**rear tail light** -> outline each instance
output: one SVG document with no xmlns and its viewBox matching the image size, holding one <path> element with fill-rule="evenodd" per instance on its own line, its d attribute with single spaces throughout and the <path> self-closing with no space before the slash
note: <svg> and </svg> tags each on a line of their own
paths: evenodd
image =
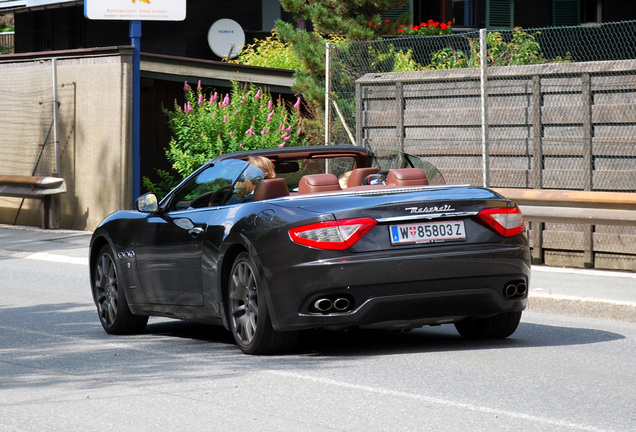
<svg viewBox="0 0 636 432">
<path fill-rule="evenodd" d="M 289 230 L 289 234 L 292 241 L 305 246 L 321 249 L 332 250 L 343 250 L 349 248 L 354 244 L 376 225 L 376 221 L 370 218 L 357 218 L 337 221 L 327 221 L 293 228 Z"/>
<path fill-rule="evenodd" d="M 503 237 L 511 237 L 519 234 L 523 232 L 525 227 L 523 216 L 517 207 L 510 208 L 489 208 L 481 210 L 477 216 L 482 221 Z"/>
</svg>

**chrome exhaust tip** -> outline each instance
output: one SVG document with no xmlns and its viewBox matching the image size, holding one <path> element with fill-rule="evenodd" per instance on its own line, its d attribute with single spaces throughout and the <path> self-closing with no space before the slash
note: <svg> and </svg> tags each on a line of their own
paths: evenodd
<svg viewBox="0 0 636 432">
<path fill-rule="evenodd" d="M 504 292 L 505 296 L 510 297 L 514 297 L 517 293 L 517 286 L 511 283 L 507 285 L 506 285 L 504 289 Z"/>
<path fill-rule="evenodd" d="M 326 298 L 320 298 L 315 301 L 313 305 L 315 309 L 321 312 L 326 312 L 330 310 L 333 306 L 333 302 L 330 299 Z"/>
<path fill-rule="evenodd" d="M 527 290 L 527 287 L 525 283 L 519 283 L 516 288 L 516 293 L 518 296 L 522 296 L 526 294 Z"/>
<path fill-rule="evenodd" d="M 333 303 L 333 308 L 338 311 L 343 311 L 347 310 L 350 306 L 350 301 L 346 298 L 337 298 Z"/>
</svg>

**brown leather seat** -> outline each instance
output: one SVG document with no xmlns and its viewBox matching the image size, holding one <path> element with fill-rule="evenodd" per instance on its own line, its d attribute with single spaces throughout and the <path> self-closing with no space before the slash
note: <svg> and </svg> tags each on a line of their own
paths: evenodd
<svg viewBox="0 0 636 432">
<path fill-rule="evenodd" d="M 395 169 L 390 171 L 387 177 L 386 184 L 392 186 L 404 187 L 413 186 L 421 186 L 428 185 L 428 180 L 425 173 L 420 168 L 402 168 L 400 169 Z"/>
<path fill-rule="evenodd" d="M 288 188 L 285 178 L 272 178 L 270 179 L 264 179 L 260 184 L 256 190 L 254 194 L 253 200 L 256 201 L 275 198 L 281 197 L 290 195 Z"/>
<path fill-rule="evenodd" d="M 317 193 L 324 192 L 337 191 L 341 190 L 338 179 L 334 174 L 313 174 L 309 175 L 306 175 L 302 177 L 299 183 L 298 192 L 300 194 Z"/>
<path fill-rule="evenodd" d="M 348 187 L 361 186 L 364 178 L 370 175 L 379 173 L 379 169 L 376 167 L 365 167 L 363 168 L 357 168 L 352 171 L 348 181 Z"/>
</svg>

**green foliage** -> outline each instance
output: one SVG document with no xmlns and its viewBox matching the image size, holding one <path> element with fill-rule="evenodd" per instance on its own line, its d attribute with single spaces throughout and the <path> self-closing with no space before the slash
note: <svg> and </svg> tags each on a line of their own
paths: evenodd
<svg viewBox="0 0 636 432">
<path fill-rule="evenodd" d="M 160 200 L 165 196 L 167 192 L 174 188 L 179 182 L 172 174 L 164 170 L 156 170 L 157 175 L 160 179 L 158 183 L 154 183 L 147 177 L 143 177 L 142 181 L 143 185 L 145 191 L 155 193 Z"/>
<path fill-rule="evenodd" d="M 0 46 L 0 55 L 5 54 L 11 54 L 13 51 L 13 46 Z M 0 23 L 0 33 L 6 32 L 10 32 L 14 31 L 14 26 L 9 26 L 3 23 Z"/>
<path fill-rule="evenodd" d="M 538 64 L 554 62 L 568 62 L 572 59 L 568 56 L 564 58 L 558 57 L 552 60 L 546 60 L 535 37 L 541 33 L 530 34 L 521 30 L 521 28 L 514 28 L 509 42 L 506 41 L 501 32 L 491 32 L 487 33 L 488 55 L 488 64 L 495 66 L 505 66 Z M 431 57 L 431 63 L 426 69 L 444 69 L 474 67 L 480 67 L 479 39 L 470 39 L 471 55 L 467 56 L 463 51 L 453 49 L 448 47 L 433 53 Z"/>
<path fill-rule="evenodd" d="M 313 121 L 306 123 L 307 129 L 314 137 L 320 135 L 324 127 L 325 73 L 325 45 L 328 40 L 335 42 L 346 40 L 376 40 L 392 27 L 397 35 L 397 22 L 392 23 L 382 19 L 381 13 L 403 6 L 409 0 L 353 0 L 349 1 L 317 0 L 281 0 L 281 5 L 284 10 L 305 21 L 313 27 L 313 31 L 295 28 L 290 24 L 279 20 L 276 24 L 276 31 L 282 41 L 290 44 L 293 53 L 300 61 L 300 67 L 295 70 L 293 90 L 302 95 L 316 117 Z M 332 35 L 330 39 L 323 35 Z"/>
<path fill-rule="evenodd" d="M 427 69 L 413 59 L 413 51 L 410 49 L 405 52 L 403 49 L 397 50 L 393 44 L 388 44 L 388 51 L 378 53 L 372 45 L 369 49 L 369 56 L 372 60 L 370 64 L 372 70 L 376 70 L 379 72 L 402 72 L 423 70 Z M 340 82 L 341 88 L 344 83 Z"/>
<path fill-rule="evenodd" d="M 238 63 L 247 65 L 295 70 L 301 66 L 297 56 L 292 51 L 290 44 L 281 41 L 274 30 L 271 35 L 264 39 L 260 40 L 255 39 L 253 44 L 246 45 L 240 52 L 237 59 L 229 61 L 231 63 Z"/>
<path fill-rule="evenodd" d="M 523 65 L 545 63 L 546 61 L 536 40 L 535 35 L 524 32 L 519 28 L 515 28 L 512 33 L 512 41 L 506 42 L 500 32 L 494 32 L 488 33 L 487 39 L 488 43 L 488 59 L 489 63 L 496 66 Z"/>
<path fill-rule="evenodd" d="M 448 47 L 431 54 L 431 64 L 425 69 L 440 69 L 463 68 L 471 67 L 469 65 L 473 58 L 468 58 L 464 52 L 460 50 L 455 50 Z"/>
<path fill-rule="evenodd" d="M 304 144 L 299 111 L 300 97 L 293 107 L 288 107 L 281 98 L 275 102 L 269 93 L 253 85 L 242 87 L 237 83 L 233 83 L 232 92 L 224 95 L 216 92 L 210 95 L 205 94 L 200 83 L 194 91 L 186 82 L 184 86 L 185 100 L 183 106 L 175 104 L 174 110 L 165 110 L 174 136 L 170 142 L 166 155 L 174 170 L 184 178 L 208 160 L 221 154 L 243 150 L 300 145 Z"/>
<path fill-rule="evenodd" d="M 417 71 L 426 69 L 422 65 L 416 62 L 413 58 L 413 52 L 410 48 L 407 52 L 400 50 L 393 54 L 394 58 L 394 64 L 392 70 L 394 72 L 398 72 Z"/>
</svg>

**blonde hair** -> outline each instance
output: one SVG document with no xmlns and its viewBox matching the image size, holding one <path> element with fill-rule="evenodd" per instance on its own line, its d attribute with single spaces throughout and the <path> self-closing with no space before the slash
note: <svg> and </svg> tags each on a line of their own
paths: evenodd
<svg viewBox="0 0 636 432">
<path fill-rule="evenodd" d="M 247 160 L 248 162 L 253 164 L 262 170 L 265 178 L 276 178 L 275 167 L 272 161 L 268 158 L 261 156 L 250 156 Z"/>
</svg>

